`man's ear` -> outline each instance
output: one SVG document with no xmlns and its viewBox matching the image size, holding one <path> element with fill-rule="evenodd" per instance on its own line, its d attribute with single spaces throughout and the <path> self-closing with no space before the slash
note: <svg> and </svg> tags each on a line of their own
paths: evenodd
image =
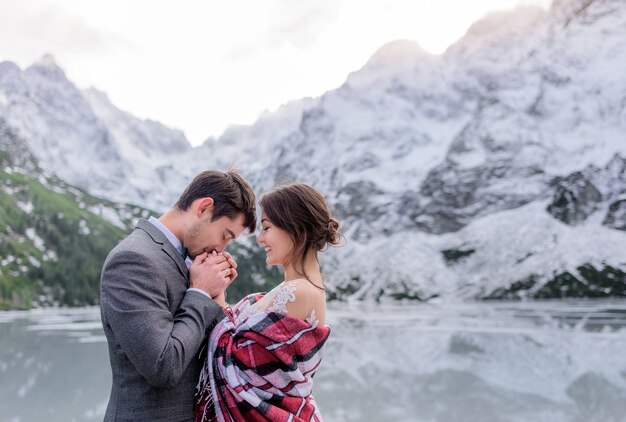
<svg viewBox="0 0 626 422">
<path fill-rule="evenodd" d="M 195 213 L 197 218 L 200 218 L 207 213 L 211 213 L 214 202 L 212 198 L 210 197 L 204 197 L 206 198 L 202 198 L 198 199 L 196 204 L 195 205 Z"/>
</svg>

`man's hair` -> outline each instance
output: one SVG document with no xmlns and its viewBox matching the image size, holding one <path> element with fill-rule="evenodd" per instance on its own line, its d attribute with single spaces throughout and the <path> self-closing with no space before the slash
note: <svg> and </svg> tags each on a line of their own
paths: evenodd
<svg viewBox="0 0 626 422">
<path fill-rule="evenodd" d="M 181 195 L 175 206 L 182 211 L 186 211 L 196 199 L 210 197 L 214 200 L 211 222 L 223 216 L 233 219 L 239 214 L 244 215 L 244 226 L 251 234 L 255 231 L 257 223 L 256 216 L 255 194 L 248 183 L 237 170 L 230 169 L 225 172 L 213 170 L 205 171 L 197 175 Z"/>
</svg>

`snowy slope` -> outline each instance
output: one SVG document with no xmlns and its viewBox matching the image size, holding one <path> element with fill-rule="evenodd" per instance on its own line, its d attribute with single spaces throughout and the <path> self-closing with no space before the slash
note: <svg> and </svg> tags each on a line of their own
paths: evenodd
<svg viewBox="0 0 626 422">
<path fill-rule="evenodd" d="M 162 206 L 162 202 L 170 199 L 161 197 L 155 185 L 164 181 L 159 175 L 159 167 L 170 163 L 179 154 L 191 147 L 182 133 L 168 128 L 157 122 L 140 120 L 117 109 L 105 95 L 94 90 L 83 92 L 67 79 L 63 71 L 49 55 L 38 62 L 23 71 L 11 62 L 0 63 L 0 116 L 20 137 L 28 142 L 28 146 L 39 160 L 42 167 L 69 182 L 87 189 L 94 194 L 117 200 L 127 200 L 141 203 L 148 206 Z"/>
<path fill-rule="evenodd" d="M 213 149 L 234 150 L 248 175 L 262 191 L 281 181 L 304 180 L 324 190 L 345 222 L 349 245 L 326 259 L 326 269 L 335 282 L 337 296 L 359 298 L 388 296 L 426 298 L 439 295 L 460 295 L 464 297 L 531 297 L 536 296 L 624 294 L 626 261 L 625 243 L 626 143 L 626 9 L 620 1 L 556 2 L 549 13 L 531 7 L 507 14 L 494 14 L 475 24 L 464 38 L 439 57 L 428 56 L 413 42 L 399 41 L 384 46 L 361 70 L 350 75 L 343 86 L 320 97 L 303 110 L 298 129 L 282 137 L 253 126 L 233 137 L 213 141 Z"/>
<path fill-rule="evenodd" d="M 465 36 L 440 56 L 431 56 L 412 41 L 395 41 L 384 46 L 340 87 L 317 98 L 292 101 L 275 112 L 262 115 L 254 125 L 229 128 L 219 139 L 209 139 L 198 148 L 190 148 L 181 133 L 119 111 L 101 92 L 78 92 L 49 59 L 24 71 L 9 63 L 0 64 L 0 115 L 27 140 L 43 166 L 95 193 L 165 210 L 193 175 L 207 168 L 240 167 L 259 193 L 281 182 L 306 181 L 324 191 L 344 223 L 348 244 L 324 257 L 324 265 L 336 296 L 357 298 L 458 296 L 465 297 L 518 297 L 626 295 L 626 78 L 626 7 L 622 0 L 559 0 L 547 12 L 533 7 L 489 15 L 471 27 Z"/>
</svg>

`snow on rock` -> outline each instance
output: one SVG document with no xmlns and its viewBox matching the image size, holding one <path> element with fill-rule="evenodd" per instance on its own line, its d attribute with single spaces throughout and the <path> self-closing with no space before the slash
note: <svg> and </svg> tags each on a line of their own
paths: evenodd
<svg viewBox="0 0 626 422">
<path fill-rule="evenodd" d="M 361 299 L 388 297 L 483 296 L 532 276 L 538 283 L 588 264 L 625 270 L 626 219 L 626 138 L 626 11 L 622 0 L 556 0 L 549 11 L 529 6 L 492 14 L 471 26 L 466 35 L 440 56 L 429 55 L 412 41 L 396 41 L 382 46 L 362 68 L 350 74 L 343 85 L 317 98 L 296 99 L 272 113 L 264 113 L 254 125 L 230 127 L 222 136 L 191 149 L 183 135 L 156 122 L 140 120 L 116 108 L 101 91 L 79 91 L 49 57 L 23 71 L 10 62 L 0 63 L 0 117 L 26 141 L 45 169 L 100 196 L 144 205 L 161 212 L 171 206 L 193 175 L 208 168 L 238 167 L 259 193 L 286 181 L 305 181 L 323 191 L 343 222 L 348 244 L 322 258 L 336 295 Z"/>
</svg>

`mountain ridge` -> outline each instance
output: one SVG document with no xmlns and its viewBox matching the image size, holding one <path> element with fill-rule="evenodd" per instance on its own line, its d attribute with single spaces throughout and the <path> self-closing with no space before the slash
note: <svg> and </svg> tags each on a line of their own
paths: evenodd
<svg viewBox="0 0 626 422">
<path fill-rule="evenodd" d="M 95 191 L 162 210 L 168 208 L 193 175 L 209 167 L 226 169 L 234 163 L 259 192 L 279 183 L 304 180 L 324 192 L 344 224 L 348 245 L 321 257 L 333 296 L 340 299 L 428 298 L 520 298 L 624 294 L 626 259 L 624 248 L 626 217 L 624 162 L 626 158 L 626 86 L 621 75 L 626 73 L 626 12 L 617 1 L 555 1 L 550 11 L 531 9 L 488 16 L 439 57 L 423 53 L 415 43 L 404 41 L 387 44 L 338 88 L 316 98 L 296 100 L 260 118 L 254 125 L 229 128 L 223 135 L 194 148 L 186 148 L 180 133 L 140 128 L 145 138 L 175 151 L 146 160 L 135 151 L 150 145 L 139 136 L 124 139 L 129 127 L 146 123 L 134 120 L 94 92 L 83 94 L 95 123 L 88 128 L 135 146 L 112 147 L 115 142 L 105 142 L 116 162 L 113 176 Z M 14 101 L 2 81 L 15 79 L 16 68 L 0 64 L 0 109 L 0 117 L 7 112 L 6 101 Z M 598 250 L 589 252 L 581 238 Z"/>
</svg>

